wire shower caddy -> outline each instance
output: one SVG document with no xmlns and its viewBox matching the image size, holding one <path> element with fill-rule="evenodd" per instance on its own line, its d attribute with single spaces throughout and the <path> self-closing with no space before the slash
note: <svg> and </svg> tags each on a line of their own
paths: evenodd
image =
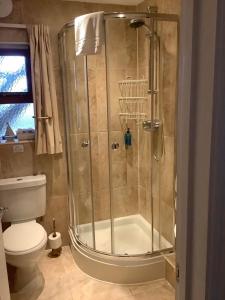
<svg viewBox="0 0 225 300">
<path fill-rule="evenodd" d="M 147 115 L 148 93 L 148 81 L 144 79 L 136 80 L 132 79 L 128 79 L 126 80 L 122 80 L 118 82 L 119 87 L 121 95 L 121 97 L 119 97 L 119 100 L 121 111 L 119 114 L 120 118 L 121 118 L 125 121 L 129 120 L 133 120 L 138 121 L 146 119 Z"/>
</svg>

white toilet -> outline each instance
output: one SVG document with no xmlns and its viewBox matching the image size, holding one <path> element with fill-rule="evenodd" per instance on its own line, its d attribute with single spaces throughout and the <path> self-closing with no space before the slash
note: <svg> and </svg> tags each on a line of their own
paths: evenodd
<svg viewBox="0 0 225 300">
<path fill-rule="evenodd" d="M 16 283 L 16 289 L 17 291 L 23 288 L 40 275 L 37 265 L 38 260 L 43 249 L 45 249 L 47 241 L 47 234 L 44 228 L 36 222 L 36 218 L 43 216 L 46 210 L 46 175 L 38 175 L 25 177 L 2 179 L 0 181 L 0 206 L 8 208 L 2 220 L 4 222 L 10 222 L 11 226 L 6 229 L 3 234 L 4 246 L 6 255 L 6 259 L 9 264 L 17 268 Z"/>
</svg>

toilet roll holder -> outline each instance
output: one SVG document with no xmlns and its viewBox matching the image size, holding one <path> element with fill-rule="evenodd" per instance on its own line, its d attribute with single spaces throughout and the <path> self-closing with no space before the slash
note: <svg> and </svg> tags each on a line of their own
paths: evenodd
<svg viewBox="0 0 225 300">
<path fill-rule="evenodd" d="M 59 257 L 62 251 L 62 246 L 60 245 L 59 247 L 55 249 L 53 247 L 51 250 L 48 255 L 50 258 L 54 258 Z M 50 233 L 49 238 L 50 241 L 50 236 L 52 235 L 53 238 L 57 236 L 56 227 L 56 222 L 54 217 L 53 219 L 53 231 L 51 235 Z"/>
</svg>

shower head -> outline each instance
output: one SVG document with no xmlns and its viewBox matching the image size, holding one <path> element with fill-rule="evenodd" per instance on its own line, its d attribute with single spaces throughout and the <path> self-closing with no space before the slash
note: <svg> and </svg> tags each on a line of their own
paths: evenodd
<svg viewBox="0 0 225 300">
<path fill-rule="evenodd" d="M 145 25 L 145 24 L 144 20 L 140 19 L 131 19 L 129 25 L 131 28 L 135 28 L 135 29 L 140 27 L 144 25 Z"/>
<path fill-rule="evenodd" d="M 131 28 L 135 28 L 136 29 L 143 26 L 143 27 L 149 31 L 150 32 L 151 32 L 150 28 L 146 25 L 144 20 L 142 19 L 131 19 L 129 25 Z"/>
</svg>

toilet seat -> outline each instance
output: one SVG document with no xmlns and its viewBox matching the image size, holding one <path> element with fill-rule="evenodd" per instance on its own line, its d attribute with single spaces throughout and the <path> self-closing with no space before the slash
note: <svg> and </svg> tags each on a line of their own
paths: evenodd
<svg viewBox="0 0 225 300">
<path fill-rule="evenodd" d="M 3 237 L 5 252 L 12 255 L 20 255 L 30 253 L 35 251 L 44 246 L 47 241 L 47 234 L 44 228 L 39 224 L 34 221 L 25 222 L 13 224 L 3 232 Z"/>
</svg>

